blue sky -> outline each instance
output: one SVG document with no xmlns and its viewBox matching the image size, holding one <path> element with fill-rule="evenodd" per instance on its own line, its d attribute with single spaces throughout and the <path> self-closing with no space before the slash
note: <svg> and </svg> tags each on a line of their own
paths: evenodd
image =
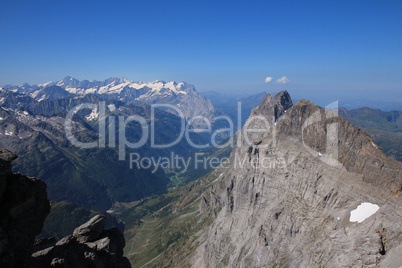
<svg viewBox="0 0 402 268">
<path fill-rule="evenodd" d="M 316 96 L 356 98 L 360 96 L 370 99 L 402 102 L 402 0 L 299 1 L 134 1 L 87 1 L 65 0 L 34 1 L 2 0 L 0 4 L 0 85 L 8 84 L 35 83 L 61 79 L 68 75 L 81 79 L 100 80 L 113 76 L 124 76 L 132 80 L 169 80 L 186 81 L 195 85 L 199 91 L 245 92 L 274 91 L 284 89 L 306 98 Z M 276 80 L 284 76 L 292 82 L 280 85 Z M 274 77 L 268 85 L 264 81 L 267 76 Z"/>
</svg>

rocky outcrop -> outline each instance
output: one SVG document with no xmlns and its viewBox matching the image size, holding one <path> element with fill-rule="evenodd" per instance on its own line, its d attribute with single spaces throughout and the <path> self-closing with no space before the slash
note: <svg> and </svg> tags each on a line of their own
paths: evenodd
<svg viewBox="0 0 402 268">
<path fill-rule="evenodd" d="M 12 174 L 11 169 L 11 162 L 18 157 L 9 151 L 4 149 L 0 149 L 0 267 L 26 267 L 29 263 L 29 259 L 32 252 L 35 236 L 40 233 L 44 220 L 50 210 L 50 205 L 47 196 L 45 183 L 36 179 L 27 177 L 20 174 Z"/>
<path fill-rule="evenodd" d="M 7 149 L 0 149 L 0 267 L 34 267 L 117 267 L 132 267 L 123 254 L 125 242 L 122 232 L 116 228 L 105 230 L 105 216 L 97 215 L 86 223 L 76 228 L 72 234 L 58 241 L 53 238 L 44 238 L 35 242 L 35 238 L 41 231 L 44 221 L 50 210 L 50 204 L 47 197 L 46 184 L 42 181 L 19 174 L 13 174 L 11 168 L 11 162 L 18 157 Z"/>
<path fill-rule="evenodd" d="M 260 118 L 250 118 L 246 124 L 248 128 L 263 131 L 243 131 L 237 134 L 237 146 L 232 153 L 230 165 L 219 168 L 215 185 L 202 198 L 202 210 L 222 208 L 212 223 L 203 241 L 194 254 L 192 265 L 196 267 L 399 267 L 402 262 L 400 251 L 402 244 L 401 221 L 402 197 L 401 193 L 402 179 L 402 163 L 389 158 L 368 135 L 336 114 L 336 109 L 323 109 L 306 100 L 301 100 L 293 106 L 287 92 L 282 92 L 273 98 L 269 95 L 251 114 Z M 361 222 L 350 222 L 351 211 L 363 202 L 378 204 L 379 210 Z"/>
<path fill-rule="evenodd" d="M 292 99 L 287 91 L 282 91 L 273 97 L 269 94 L 267 94 L 259 106 L 252 111 L 251 116 L 263 116 L 270 121 L 276 122 L 285 112 L 288 109 L 293 105 Z"/>
<path fill-rule="evenodd" d="M 95 267 L 131 267 L 130 263 L 123 255 L 123 249 L 125 245 L 125 241 L 122 232 L 116 228 L 104 230 L 105 222 L 105 217 L 102 215 L 97 215 L 86 223 L 76 228 L 72 234 L 65 237 L 58 241 L 45 241 L 37 245 L 38 251 L 32 254 L 31 267 Z M 46 243 L 46 246 L 41 245 Z"/>
</svg>

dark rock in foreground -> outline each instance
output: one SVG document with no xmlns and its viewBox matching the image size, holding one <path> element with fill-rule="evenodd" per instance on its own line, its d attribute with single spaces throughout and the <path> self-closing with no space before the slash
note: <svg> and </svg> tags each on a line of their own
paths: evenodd
<svg viewBox="0 0 402 268">
<path fill-rule="evenodd" d="M 131 267 L 130 262 L 122 255 L 125 242 L 122 232 L 116 228 L 104 230 L 105 220 L 104 215 L 97 215 L 86 223 L 76 228 L 73 233 L 57 241 L 53 238 L 45 238 L 35 242 L 35 238 L 41 231 L 46 217 L 50 211 L 50 205 L 47 195 L 45 183 L 34 178 L 30 178 L 20 174 L 13 174 L 11 168 L 11 162 L 18 157 L 7 149 L 0 149 L 0 267 L 110 267 Z"/>
<path fill-rule="evenodd" d="M 45 219 L 50 210 L 50 205 L 47 197 L 46 184 L 42 181 L 19 174 L 11 174 L 11 162 L 18 157 L 8 150 L 0 149 L 0 267 L 27 267 L 36 235 L 40 233 Z"/>
<path fill-rule="evenodd" d="M 130 263 L 123 255 L 123 249 L 125 245 L 125 241 L 122 232 L 116 228 L 104 230 L 105 221 L 105 217 L 101 215 L 95 215 L 91 220 L 75 229 L 72 235 L 69 235 L 56 242 L 51 243 L 47 248 L 36 251 L 32 256 L 32 260 L 31 267 L 119 267 L 131 267 Z"/>
</svg>

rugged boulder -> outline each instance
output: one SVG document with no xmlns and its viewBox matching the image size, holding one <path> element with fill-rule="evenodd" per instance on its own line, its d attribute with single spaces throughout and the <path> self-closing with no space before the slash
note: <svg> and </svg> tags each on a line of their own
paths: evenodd
<svg viewBox="0 0 402 268">
<path fill-rule="evenodd" d="M 125 245 L 125 241 L 122 232 L 116 228 L 104 230 L 105 218 L 103 215 L 97 215 L 86 223 L 76 228 L 72 234 L 65 237 L 58 241 L 50 241 L 46 240 L 37 244 L 37 250 L 32 256 L 31 267 L 95 267 L 131 267 L 130 263 L 123 255 L 123 249 Z"/>
<path fill-rule="evenodd" d="M 74 230 L 73 235 L 77 240 L 78 241 L 83 243 L 85 242 L 97 240 L 95 239 L 98 238 L 102 232 L 105 224 L 105 218 L 101 215 L 97 215 L 90 220 L 86 223 L 80 226 Z"/>
</svg>

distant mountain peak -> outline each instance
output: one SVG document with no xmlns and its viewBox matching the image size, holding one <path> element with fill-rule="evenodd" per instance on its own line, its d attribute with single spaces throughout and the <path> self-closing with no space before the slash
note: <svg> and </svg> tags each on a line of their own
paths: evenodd
<svg viewBox="0 0 402 268">
<path fill-rule="evenodd" d="M 254 115 L 264 115 L 271 119 L 275 120 L 275 122 L 284 114 L 286 110 L 287 110 L 293 106 L 293 103 L 289 93 L 285 90 L 278 93 L 273 97 L 269 94 L 266 95 L 260 105 L 255 108 L 252 113 Z"/>
</svg>

